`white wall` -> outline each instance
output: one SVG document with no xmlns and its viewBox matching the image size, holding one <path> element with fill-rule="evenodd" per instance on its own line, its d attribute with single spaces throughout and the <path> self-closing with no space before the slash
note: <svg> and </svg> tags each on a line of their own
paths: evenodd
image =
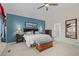
<svg viewBox="0 0 79 59">
<path fill-rule="evenodd" d="M 30 17 L 44 20 L 46 21 L 46 29 L 52 29 L 54 24 L 56 23 L 60 23 L 62 26 L 61 25 L 62 29 L 62 32 L 61 30 L 62 35 L 62 39 L 60 39 L 65 41 L 65 20 L 76 18 L 77 18 L 78 22 L 78 26 L 79 24 L 79 4 L 76 3 L 70 4 L 65 3 L 67 4 L 59 4 L 59 5 L 55 7 L 56 6 L 50 6 L 48 11 L 45 11 L 45 8 L 43 8 L 39 10 L 36 8 L 38 7 L 42 5 L 43 4 L 36 3 L 38 4 L 30 3 L 32 4 L 26 3 L 28 4 L 3 4 L 5 11 L 8 13 L 19 15 Z M 72 41 L 70 42 L 77 41 L 79 40 L 79 39 L 78 37 L 78 40 L 73 40 L 67 39 L 66 38 L 66 42 L 68 40 L 69 42 Z M 78 27 L 78 36 L 79 34 L 79 25 Z"/>
<path fill-rule="evenodd" d="M 79 44 L 79 4 L 63 4 L 58 7 L 59 8 L 54 9 L 54 10 L 53 14 L 54 12 L 53 17 L 54 21 L 53 19 L 53 24 L 58 23 L 60 23 L 62 28 L 61 29 L 62 39 L 59 40 L 65 41 L 69 43 L 72 43 L 77 44 L 75 43 Z M 71 19 L 75 19 L 73 18 L 77 18 L 77 28 L 78 32 L 77 30 L 78 38 L 77 40 L 71 39 L 69 39 L 65 38 L 65 20 Z"/>
</svg>

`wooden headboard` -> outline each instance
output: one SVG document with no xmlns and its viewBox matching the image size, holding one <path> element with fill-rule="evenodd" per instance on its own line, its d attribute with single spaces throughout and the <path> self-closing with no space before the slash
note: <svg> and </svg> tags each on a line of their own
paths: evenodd
<svg viewBox="0 0 79 59">
<path fill-rule="evenodd" d="M 37 32 L 38 30 L 39 29 L 30 28 L 24 28 L 24 32 L 33 31 L 34 35 L 36 30 Z"/>
<path fill-rule="evenodd" d="M 24 32 L 31 31 L 38 31 L 38 29 L 28 28 L 24 28 Z"/>
</svg>

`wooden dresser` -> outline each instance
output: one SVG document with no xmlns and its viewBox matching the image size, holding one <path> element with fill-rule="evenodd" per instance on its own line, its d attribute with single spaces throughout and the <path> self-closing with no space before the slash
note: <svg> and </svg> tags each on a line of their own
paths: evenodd
<svg viewBox="0 0 79 59">
<path fill-rule="evenodd" d="M 24 39 L 23 35 L 19 34 L 16 34 L 16 43 L 21 42 L 23 42 Z"/>
</svg>

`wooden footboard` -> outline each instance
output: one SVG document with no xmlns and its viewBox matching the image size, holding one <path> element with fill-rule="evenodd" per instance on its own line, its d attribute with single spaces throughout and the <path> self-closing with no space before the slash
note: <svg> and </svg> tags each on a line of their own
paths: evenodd
<svg viewBox="0 0 79 59">
<path fill-rule="evenodd" d="M 36 45 L 36 49 L 40 52 L 42 52 L 42 51 L 47 49 L 51 47 L 53 47 L 53 42 L 51 41 L 49 42 L 40 44 L 40 43 Z"/>
</svg>

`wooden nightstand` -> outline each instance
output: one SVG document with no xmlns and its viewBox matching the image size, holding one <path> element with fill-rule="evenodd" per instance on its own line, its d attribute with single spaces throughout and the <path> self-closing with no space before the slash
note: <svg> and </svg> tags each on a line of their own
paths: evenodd
<svg viewBox="0 0 79 59">
<path fill-rule="evenodd" d="M 47 29 L 46 31 L 45 29 L 45 34 L 47 34 L 51 36 L 52 38 L 52 30 Z"/>
<path fill-rule="evenodd" d="M 21 42 L 25 41 L 24 40 L 23 34 L 16 34 L 16 43 Z"/>
</svg>

